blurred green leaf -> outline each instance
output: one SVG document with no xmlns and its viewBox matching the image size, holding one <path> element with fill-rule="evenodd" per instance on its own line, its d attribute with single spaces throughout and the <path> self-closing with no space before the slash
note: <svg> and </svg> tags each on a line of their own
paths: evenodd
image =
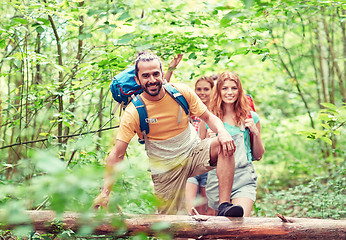
<svg viewBox="0 0 346 240">
<path fill-rule="evenodd" d="M 131 33 L 126 33 L 128 34 L 125 34 L 118 39 L 118 44 L 126 44 L 130 42 L 136 37 L 135 34 Z"/>
<path fill-rule="evenodd" d="M 332 143 L 331 139 L 330 139 L 326 137 L 321 137 L 321 141 L 322 140 L 327 143 L 327 144 L 332 145 Z"/>
<path fill-rule="evenodd" d="M 126 11 L 122 13 L 118 18 L 118 20 L 125 20 L 129 18 L 130 18 L 130 16 L 128 12 Z"/>
<path fill-rule="evenodd" d="M 171 226 L 171 223 L 167 222 L 156 222 L 158 223 L 153 223 L 152 228 L 153 231 L 163 231 L 167 229 Z"/>
<path fill-rule="evenodd" d="M 49 26 L 50 24 L 49 20 L 44 18 L 37 18 L 36 20 L 41 24 L 42 23 L 44 25 Z"/>
<path fill-rule="evenodd" d="M 84 40 L 90 38 L 92 38 L 94 36 L 90 33 L 84 33 L 79 35 L 78 36 L 79 41 L 80 40 Z"/>
<path fill-rule="evenodd" d="M 13 18 L 13 21 L 20 23 L 24 25 L 28 24 L 30 22 L 26 19 L 22 18 Z"/>
<path fill-rule="evenodd" d="M 330 103 L 321 103 L 321 105 L 332 110 L 336 110 L 336 106 L 334 104 Z"/>
<path fill-rule="evenodd" d="M 231 11 L 229 12 L 221 19 L 220 24 L 221 27 L 225 27 L 231 22 L 233 18 L 237 18 L 245 15 L 243 14 L 245 13 L 243 13 L 239 11 Z"/>
<path fill-rule="evenodd" d="M 254 3 L 254 0 L 242 0 L 242 1 L 247 9 L 251 8 Z"/>
<path fill-rule="evenodd" d="M 48 173 L 53 174 L 65 171 L 66 167 L 65 163 L 59 159 L 57 157 L 46 151 L 40 151 L 35 154 L 34 159 L 33 159 L 36 163 L 37 168 L 44 172 Z"/>
</svg>

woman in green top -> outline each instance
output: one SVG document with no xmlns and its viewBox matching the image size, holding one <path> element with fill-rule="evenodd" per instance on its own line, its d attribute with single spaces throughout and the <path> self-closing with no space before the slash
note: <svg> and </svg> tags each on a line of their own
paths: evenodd
<svg viewBox="0 0 346 240">
<path fill-rule="evenodd" d="M 244 212 L 244 217 L 250 216 L 251 210 L 256 197 L 257 181 L 257 177 L 253 166 L 252 161 L 261 159 L 265 150 L 262 141 L 260 131 L 260 120 L 258 114 L 250 110 L 251 109 L 242 87 L 239 77 L 235 74 L 227 71 L 221 74 L 218 79 L 216 85 L 215 90 L 211 98 L 210 105 L 210 110 L 223 121 L 226 128 L 232 136 L 236 144 L 235 161 L 235 172 L 231 196 L 230 196 L 232 204 L 242 205 Z M 209 171 L 206 192 L 208 199 L 208 205 L 217 211 L 218 201 L 218 180 L 216 174 L 216 170 Z M 216 136 L 205 124 L 200 124 L 200 135 L 201 139 Z M 250 142 L 250 131 L 252 134 L 252 145 Z"/>
</svg>

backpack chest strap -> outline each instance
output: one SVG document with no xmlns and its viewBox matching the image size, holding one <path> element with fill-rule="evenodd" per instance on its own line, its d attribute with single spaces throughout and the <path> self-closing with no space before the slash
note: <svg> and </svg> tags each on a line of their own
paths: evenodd
<svg viewBox="0 0 346 240">
<path fill-rule="evenodd" d="M 142 135 L 143 133 L 144 142 L 143 139 L 139 139 L 140 144 L 141 143 L 147 143 L 147 136 L 149 133 L 149 128 L 148 115 L 146 107 L 144 102 L 141 96 L 137 95 L 132 97 L 132 101 L 137 110 L 139 117 L 140 127 Z M 185 98 L 175 87 L 170 84 L 165 84 L 163 86 L 168 94 L 179 104 L 179 106 L 178 121 L 177 119 L 178 124 L 181 123 L 182 119 L 182 111 L 184 110 L 186 114 L 190 117 L 189 112 L 189 107 L 187 102 Z"/>
<path fill-rule="evenodd" d="M 182 107 L 186 114 L 187 115 L 189 115 L 189 107 L 187 102 L 185 98 L 173 85 L 169 84 L 164 84 L 163 86 L 168 94 Z"/>
<path fill-rule="evenodd" d="M 149 125 L 147 121 L 148 117 L 147 110 L 144 102 L 140 95 L 136 95 L 131 101 L 132 101 L 138 112 L 139 117 L 140 127 L 142 133 L 145 132 L 145 134 L 149 134 Z"/>
</svg>

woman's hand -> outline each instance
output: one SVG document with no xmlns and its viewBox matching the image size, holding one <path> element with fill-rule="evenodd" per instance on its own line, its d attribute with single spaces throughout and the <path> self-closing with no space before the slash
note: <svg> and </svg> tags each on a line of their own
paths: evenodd
<svg viewBox="0 0 346 240">
<path fill-rule="evenodd" d="M 246 119 L 244 124 L 246 128 L 248 128 L 252 134 L 256 136 L 259 135 L 259 131 L 253 119 L 251 118 L 247 118 L 249 119 Z"/>
</svg>

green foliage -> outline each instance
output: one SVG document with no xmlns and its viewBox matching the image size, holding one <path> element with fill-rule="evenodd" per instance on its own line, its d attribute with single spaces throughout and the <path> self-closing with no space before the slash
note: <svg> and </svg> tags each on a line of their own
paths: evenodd
<svg viewBox="0 0 346 240">
<path fill-rule="evenodd" d="M 318 117 L 320 124 L 321 129 L 313 129 L 306 131 L 300 131 L 299 133 L 305 136 L 310 139 L 320 139 L 322 140 L 331 146 L 333 143 L 333 137 L 341 135 L 340 128 L 345 124 L 346 120 L 346 106 L 338 108 L 333 104 L 329 103 L 322 103 L 325 109 L 320 110 Z"/>
<path fill-rule="evenodd" d="M 227 69 L 236 72 L 242 80 L 244 89 L 254 97 L 256 108 L 261 118 L 262 134 L 266 149 L 264 160 L 254 163 L 259 177 L 258 198 L 254 212 L 255 216 L 274 216 L 276 212 L 292 216 L 327 218 L 345 218 L 344 206 L 345 184 L 344 148 L 345 98 L 341 90 L 345 80 L 338 77 L 344 76 L 343 33 L 342 27 L 345 21 L 344 4 L 340 1 L 271 1 L 253 0 L 231 1 L 204 1 L 160 0 L 96 1 L 69 0 L 25 1 L 6 0 L 1 2 L 0 45 L 0 208 L 5 210 L 2 218 L 14 223 L 27 222 L 24 209 L 50 209 L 57 212 L 72 211 L 88 214 L 93 200 L 101 189 L 106 156 L 114 143 L 113 129 L 119 125 L 119 119 L 111 115 L 114 103 L 108 90 L 111 77 L 133 63 L 136 52 L 149 49 L 162 56 L 164 71 L 175 54 L 184 53 L 184 59 L 175 71 L 173 80 L 191 84 L 201 76 L 219 73 Z M 153 213 L 159 203 L 155 198 L 143 148 L 135 143 L 130 143 L 129 155 L 120 167 L 110 200 L 110 211 L 117 212 L 121 209 L 130 213 Z M 78 234 L 61 228 L 57 221 L 58 237 L 71 238 L 90 235 L 93 227 L 87 224 Z M 15 235 L 39 239 L 52 237 L 30 233 L 31 228 L 16 228 Z M 155 226 L 159 239 L 171 239 L 162 233 L 167 226 L 163 223 Z M 125 229 L 121 217 L 112 221 L 121 234 Z M 147 239 L 146 234 L 139 234 L 133 239 Z M 3 238 L 10 234 L 2 231 Z M 335 62 L 341 73 L 336 72 Z"/>
<path fill-rule="evenodd" d="M 257 201 L 255 205 L 256 214 L 260 216 L 270 216 L 274 217 L 276 213 L 279 213 L 286 216 L 304 217 L 313 218 L 323 218 L 344 219 L 346 216 L 346 212 L 344 208 L 345 204 L 346 175 L 345 174 L 346 168 L 345 161 L 340 159 L 334 163 L 331 170 L 332 174 L 328 172 L 319 177 L 316 177 L 303 184 L 283 190 L 275 191 L 266 195 L 261 201 Z"/>
</svg>

